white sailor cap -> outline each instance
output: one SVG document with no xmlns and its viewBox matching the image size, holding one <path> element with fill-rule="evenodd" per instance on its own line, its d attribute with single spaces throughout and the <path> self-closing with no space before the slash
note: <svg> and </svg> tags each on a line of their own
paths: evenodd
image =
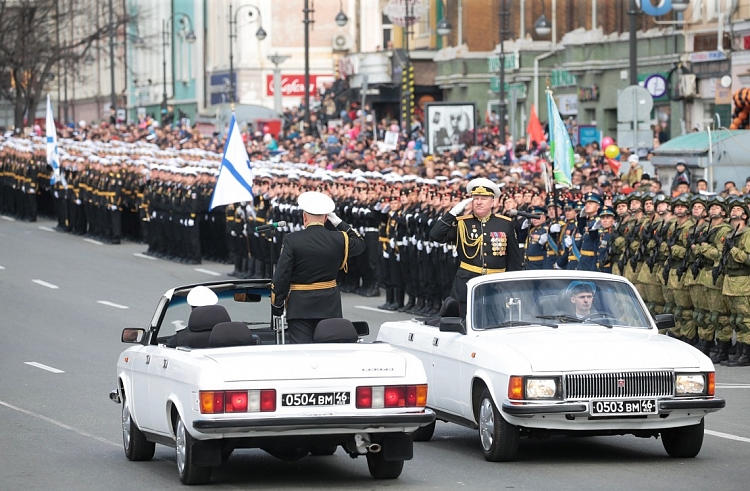
<svg viewBox="0 0 750 491">
<path fill-rule="evenodd" d="M 322 193 L 315 191 L 311 191 L 300 194 L 298 198 L 298 205 L 303 211 L 313 215 L 326 215 L 334 211 L 335 205 L 332 199 L 328 196 Z"/>
<path fill-rule="evenodd" d="M 467 184 L 466 191 L 473 196 L 492 196 L 496 198 L 500 196 L 500 190 L 498 186 L 487 178 L 474 178 Z"/>
<path fill-rule="evenodd" d="M 187 301 L 190 306 L 196 307 L 218 304 L 218 296 L 211 290 L 204 286 L 196 286 L 187 294 Z"/>
</svg>

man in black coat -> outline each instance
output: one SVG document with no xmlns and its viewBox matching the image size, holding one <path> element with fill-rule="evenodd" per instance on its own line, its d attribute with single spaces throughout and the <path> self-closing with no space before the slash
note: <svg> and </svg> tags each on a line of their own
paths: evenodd
<svg viewBox="0 0 750 491">
<path fill-rule="evenodd" d="M 451 296 L 459 301 L 461 316 L 466 318 L 467 298 L 467 283 L 471 278 L 487 274 L 521 270 L 523 262 L 519 249 L 517 236 L 511 218 L 500 214 L 492 214 L 493 202 L 500 194 L 499 187 L 487 178 L 475 178 L 468 183 L 467 190 L 471 197 L 461 202 L 440 218 L 431 229 L 430 238 L 434 241 L 441 243 L 456 244 L 459 266 L 453 285 Z M 470 202 L 472 206 L 472 213 L 459 216 Z"/>
<path fill-rule="evenodd" d="M 305 192 L 298 197 L 298 205 L 303 211 L 303 230 L 285 236 L 271 287 L 272 293 L 272 310 L 274 315 L 281 315 L 285 306 L 289 338 L 291 344 L 311 343 L 316 326 L 320 320 L 330 318 L 342 318 L 342 311 L 340 294 L 336 281 L 339 270 L 347 271 L 349 258 L 361 254 L 365 249 L 365 241 L 359 233 L 333 213 L 335 206 L 331 198 L 319 192 Z M 336 231 L 326 229 L 324 225 L 327 220 L 336 227 Z"/>
</svg>

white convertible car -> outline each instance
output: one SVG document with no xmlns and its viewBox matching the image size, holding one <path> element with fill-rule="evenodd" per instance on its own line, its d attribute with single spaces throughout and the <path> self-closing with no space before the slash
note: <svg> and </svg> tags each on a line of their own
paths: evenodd
<svg viewBox="0 0 750 491">
<path fill-rule="evenodd" d="M 607 274 L 564 271 L 498 273 L 472 279 L 468 284 L 468 305 L 465 321 L 458 317 L 457 303 L 445 302 L 439 318 L 384 323 L 376 338 L 415 354 L 425 363 L 430 389 L 426 405 L 437 413 L 437 419 L 478 429 L 483 454 L 488 461 L 508 461 L 516 458 L 520 438 L 555 434 L 581 436 L 632 434 L 639 437 L 661 437 L 665 450 L 672 457 L 694 457 L 701 451 L 705 415 L 725 407 L 725 401 L 715 396 L 715 372 L 711 361 L 699 351 L 678 340 L 658 334 L 658 329 L 675 326 L 671 313 L 652 319 L 633 285 L 624 278 Z M 429 440 L 434 430 L 434 423 L 415 432 L 415 440 Z"/>
<path fill-rule="evenodd" d="M 194 484 L 209 482 L 213 466 L 220 465 L 236 448 L 260 448 L 279 458 L 293 460 L 310 454 L 332 455 L 340 445 L 352 458 L 365 454 L 372 477 L 392 479 L 400 476 L 404 460 L 412 459 L 412 432 L 435 421 L 434 412 L 425 408 L 427 397 L 427 378 L 421 362 L 414 356 L 382 343 L 358 342 L 358 335 L 367 335 L 368 326 L 341 319 L 324 320 L 316 330 L 313 344 L 299 345 L 277 344 L 277 332 L 271 328 L 270 285 L 260 279 L 203 283 L 218 295 L 218 304 L 191 309 L 185 297 L 197 284 L 173 289 L 163 295 L 147 329 L 129 328 L 122 332 L 122 341 L 135 344 L 121 353 L 117 365 L 117 388 L 109 394 L 112 400 L 122 405 L 122 432 L 125 454 L 129 460 L 148 460 L 153 457 L 156 443 L 175 447 L 178 476 L 183 483 Z"/>
</svg>

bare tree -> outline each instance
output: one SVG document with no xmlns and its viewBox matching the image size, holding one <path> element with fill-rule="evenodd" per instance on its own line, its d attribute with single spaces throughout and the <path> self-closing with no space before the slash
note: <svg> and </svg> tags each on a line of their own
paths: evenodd
<svg viewBox="0 0 750 491">
<path fill-rule="evenodd" d="M 0 73 L 2 77 L 0 84 L 0 97 L 9 100 L 14 107 L 14 123 L 16 128 L 23 128 L 26 116 L 31 121 L 42 96 L 45 84 L 54 76 L 56 67 L 64 65 L 75 70 L 90 52 L 97 41 L 108 37 L 110 26 L 108 22 L 91 22 L 91 16 L 82 9 L 65 9 L 58 0 L 0 0 Z M 75 20 L 88 17 L 89 21 L 79 37 L 61 42 L 59 34 Z M 125 13 L 120 12 L 115 16 L 112 28 L 116 30 L 136 20 Z"/>
</svg>

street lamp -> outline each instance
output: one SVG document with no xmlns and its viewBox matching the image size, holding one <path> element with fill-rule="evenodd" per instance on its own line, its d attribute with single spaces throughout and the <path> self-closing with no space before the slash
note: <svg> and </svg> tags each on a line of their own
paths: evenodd
<svg viewBox="0 0 750 491">
<path fill-rule="evenodd" d="M 507 35 L 510 33 L 509 28 L 510 6 L 507 0 L 500 0 L 500 27 L 499 31 L 500 35 L 499 74 L 499 102 L 498 106 L 499 128 L 499 138 L 502 145 L 506 145 L 505 120 L 506 112 L 505 89 L 505 58 L 504 43 Z"/>
<path fill-rule="evenodd" d="M 192 25 L 192 19 L 188 14 L 180 12 L 176 12 L 168 18 L 163 20 L 163 28 L 162 32 L 163 36 L 163 93 L 162 108 L 166 115 L 167 103 L 167 74 L 166 69 L 167 63 L 166 48 L 169 44 L 169 39 L 171 35 L 170 27 L 173 27 L 173 19 L 178 18 L 182 26 L 186 21 L 187 23 L 188 32 L 186 36 L 186 41 L 190 44 L 195 43 L 196 37 Z"/>
<path fill-rule="evenodd" d="M 548 36 L 551 32 L 551 23 L 543 12 L 539 19 L 535 22 L 534 27 L 536 32 L 539 36 L 544 37 Z"/>
<path fill-rule="evenodd" d="M 229 57 L 230 63 L 229 72 L 230 103 L 234 103 L 236 94 L 233 58 L 233 41 L 237 36 L 237 15 L 245 8 L 252 10 L 248 13 L 248 17 L 252 18 L 253 14 L 253 10 L 257 13 L 258 19 L 257 20 L 251 20 L 250 23 L 258 22 L 259 27 L 255 35 L 258 40 L 261 41 L 265 39 L 267 35 L 266 31 L 262 28 L 262 19 L 260 9 L 253 5 L 243 5 L 232 14 L 232 5 L 230 2 L 229 11 L 229 21 L 230 25 L 229 34 L 230 41 L 229 46 Z"/>
<path fill-rule="evenodd" d="M 274 86 L 274 109 L 277 113 L 281 113 L 282 109 L 282 96 L 281 77 L 279 65 L 291 57 L 288 55 L 281 55 L 276 53 L 267 57 L 274 65 L 274 72 L 273 76 Z"/>
<path fill-rule="evenodd" d="M 448 20 L 446 16 L 447 8 L 444 1 L 441 0 L 442 12 L 442 17 L 438 22 L 436 26 L 436 33 L 440 36 L 448 36 L 452 30 L 452 26 Z"/>
<path fill-rule="evenodd" d="M 337 25 L 341 27 L 345 26 L 348 20 L 348 18 L 344 12 L 343 11 L 342 0 L 340 0 L 340 10 L 335 19 Z"/>
</svg>

